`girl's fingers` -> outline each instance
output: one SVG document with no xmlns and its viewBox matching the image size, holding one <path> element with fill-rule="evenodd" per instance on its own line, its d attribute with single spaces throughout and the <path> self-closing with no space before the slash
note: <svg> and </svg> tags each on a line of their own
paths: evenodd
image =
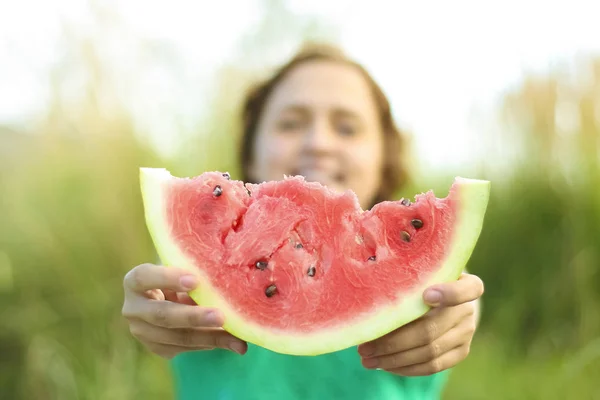
<svg viewBox="0 0 600 400">
<path fill-rule="evenodd" d="M 481 297 L 484 292 L 484 286 L 483 282 L 478 276 L 470 274 L 463 273 L 457 281 L 435 285 L 429 288 L 425 291 L 423 296 L 425 301 L 430 305 L 435 307 L 444 306 L 455 306 L 474 301 Z"/>
<path fill-rule="evenodd" d="M 188 271 L 170 267 L 160 266 L 152 264 L 141 264 L 132 269 L 126 274 L 123 282 L 126 292 L 133 292 L 138 294 L 142 294 L 149 290 L 158 289 L 169 289 L 174 291 L 185 292 L 192 290 L 198 285 L 197 278 Z"/>
<path fill-rule="evenodd" d="M 471 320 L 467 319 L 457 326 L 451 329 L 439 338 L 425 345 L 392 354 L 379 357 L 368 358 L 364 358 L 362 362 L 366 368 L 378 368 L 386 370 L 391 370 L 408 366 L 430 362 L 441 357 L 446 353 L 456 348 L 464 345 L 470 343 L 475 329 L 474 324 Z"/>
<path fill-rule="evenodd" d="M 160 301 L 148 299 L 140 297 L 136 300 L 126 302 L 123 309 L 123 314 L 126 318 L 130 319 L 134 318 L 143 320 L 153 325 L 168 328 L 187 328 L 210 327 L 221 327 L 224 322 L 224 318 L 221 312 L 217 309 L 196 306 L 192 306 L 166 301 Z"/>
<path fill-rule="evenodd" d="M 364 357 L 374 357 L 394 354 L 408 350 L 431 344 L 470 315 L 473 313 L 472 308 L 467 306 L 452 307 L 434 310 L 423 317 L 397 329 L 373 341 L 362 344 L 358 347 L 359 354 Z"/>
<path fill-rule="evenodd" d="M 404 376 L 422 376 L 431 375 L 453 367 L 466 358 L 469 352 L 470 345 L 463 345 L 447 352 L 441 356 L 430 361 L 418 364 L 415 364 L 391 370 L 389 372 Z"/>
<path fill-rule="evenodd" d="M 221 329 L 195 329 L 191 328 L 175 329 L 169 329 L 153 325 L 143 321 L 135 321 L 130 324 L 131 333 L 145 343 L 151 343 L 174 346 L 188 349 L 207 348 L 219 348 L 231 350 L 240 354 L 244 354 L 247 349 L 246 343 L 236 338 L 227 332 Z"/>
</svg>

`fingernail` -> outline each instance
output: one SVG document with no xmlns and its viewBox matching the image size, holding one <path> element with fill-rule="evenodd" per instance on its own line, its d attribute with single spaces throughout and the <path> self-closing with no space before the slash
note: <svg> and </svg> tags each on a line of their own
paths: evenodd
<svg viewBox="0 0 600 400">
<path fill-rule="evenodd" d="M 223 322 L 220 313 L 217 311 L 208 311 L 206 315 L 206 324 L 217 327 L 222 325 Z"/>
<path fill-rule="evenodd" d="M 366 358 L 368 359 L 363 359 L 362 363 L 365 368 L 372 369 L 377 367 L 379 363 L 379 360 L 376 358 Z"/>
<path fill-rule="evenodd" d="M 197 284 L 197 279 L 195 276 L 191 275 L 186 275 L 180 278 L 180 282 L 181 286 L 185 289 L 190 290 L 195 288 Z"/>
<path fill-rule="evenodd" d="M 425 293 L 424 298 L 426 302 L 432 305 L 438 305 L 442 298 L 442 295 L 440 291 L 436 290 L 430 290 Z"/>
<path fill-rule="evenodd" d="M 242 343 L 238 341 L 233 341 L 229 343 L 229 348 L 233 351 L 241 355 L 243 355 L 245 352 L 245 345 Z"/>
<path fill-rule="evenodd" d="M 375 345 L 372 343 L 365 343 L 360 345 L 359 344 L 358 350 L 359 354 L 366 357 L 373 355 L 375 352 Z"/>
</svg>

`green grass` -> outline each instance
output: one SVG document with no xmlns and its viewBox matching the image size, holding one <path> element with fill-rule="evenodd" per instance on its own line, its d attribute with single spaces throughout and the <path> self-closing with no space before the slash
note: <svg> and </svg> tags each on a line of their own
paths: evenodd
<svg viewBox="0 0 600 400">
<path fill-rule="evenodd" d="M 505 351 L 506 346 L 510 344 L 508 339 L 495 337 L 489 333 L 477 337 L 468 358 L 453 370 L 444 397 L 446 399 L 477 400 L 481 399 L 524 400 L 530 399 L 559 400 L 569 399 L 588 400 L 600 399 L 600 340 L 591 343 L 585 348 L 562 357 L 552 354 L 541 357 L 531 357 L 510 355 L 510 351 Z"/>
</svg>

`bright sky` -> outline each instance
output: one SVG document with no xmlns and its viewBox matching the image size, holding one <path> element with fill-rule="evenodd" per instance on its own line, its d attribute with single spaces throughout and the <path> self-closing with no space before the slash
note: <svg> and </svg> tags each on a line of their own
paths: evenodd
<svg viewBox="0 0 600 400">
<path fill-rule="evenodd" d="M 390 97 L 396 115 L 402 124 L 415 133 L 419 156 L 426 166 L 441 168 L 471 161 L 477 148 L 477 138 L 484 126 L 473 122 L 473 112 L 490 110 L 502 93 L 517 83 L 525 71 L 539 71 L 589 52 L 600 53 L 600 2 L 577 0 L 543 1 L 528 0 L 480 1 L 392 1 L 384 0 L 350 1 L 292 0 L 289 7 L 299 15 L 316 14 L 337 27 L 342 45 L 371 71 Z M 207 99 L 212 75 L 220 65 L 235 57 L 241 39 L 250 32 L 260 17 L 259 0 L 188 1 L 178 0 L 167 2 L 131 0 L 126 2 L 108 1 L 99 3 L 114 5 L 114 12 L 122 17 L 125 31 L 116 32 L 105 55 L 117 73 L 122 74 L 123 91 L 143 126 L 151 130 L 156 144 L 167 150 L 174 137 L 174 121 L 193 120 Z M 43 74 L 61 54 L 59 43 L 61 18 L 75 23 L 79 32 L 88 32 L 86 3 L 79 0 L 23 0 L 0 2 L 0 123 L 18 123 L 44 107 L 48 88 Z M 176 75 L 155 67 L 140 68 L 142 56 L 130 53 L 131 37 L 160 41 L 179 56 Z"/>
</svg>

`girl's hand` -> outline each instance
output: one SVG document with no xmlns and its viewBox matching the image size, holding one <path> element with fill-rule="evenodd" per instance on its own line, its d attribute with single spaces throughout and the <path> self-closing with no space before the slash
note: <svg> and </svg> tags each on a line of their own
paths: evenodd
<svg viewBox="0 0 600 400">
<path fill-rule="evenodd" d="M 371 369 L 382 369 L 398 375 L 409 376 L 430 375 L 451 368 L 467 357 L 477 324 L 478 306 L 477 301 L 484 292 L 483 282 L 475 275 L 463 274 L 458 281 L 432 286 L 424 292 L 424 300 L 434 308 L 422 317 L 376 340 L 360 345 L 358 349 L 364 367 Z"/>
<path fill-rule="evenodd" d="M 171 358 L 182 352 L 196 350 L 210 350 L 216 348 L 228 349 L 240 354 L 247 352 L 247 344 L 231 335 L 221 328 L 224 321 L 222 313 L 217 309 L 199 307 L 186 293 L 196 287 L 198 279 L 185 270 L 149 264 L 142 264 L 129 271 L 124 278 L 124 302 L 121 314 L 128 320 L 131 333 L 151 351 L 165 358 Z"/>
</svg>

